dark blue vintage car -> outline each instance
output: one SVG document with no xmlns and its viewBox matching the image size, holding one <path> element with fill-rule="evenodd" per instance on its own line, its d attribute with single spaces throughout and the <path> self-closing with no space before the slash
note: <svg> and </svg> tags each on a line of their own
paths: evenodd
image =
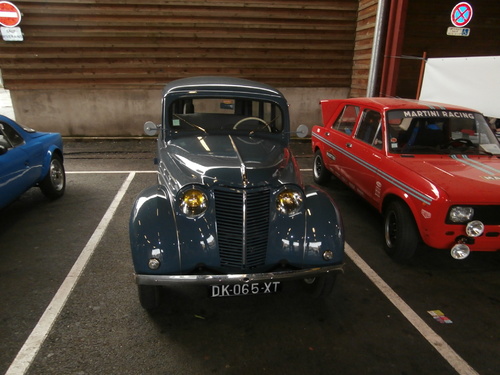
<svg viewBox="0 0 500 375">
<path fill-rule="evenodd" d="M 63 162 L 63 145 L 61 135 L 57 133 L 49 133 L 39 132 L 22 126 L 7 117 L 0 115 L 0 209 L 6 206 L 32 187 L 39 186 L 43 194 L 50 199 L 58 198 L 64 194 L 66 180 Z"/>
<path fill-rule="evenodd" d="M 213 77 L 197 77 L 173 81 L 163 89 L 162 125 L 146 122 L 145 129 L 148 135 L 159 133 L 157 145 L 158 183 L 141 192 L 134 203 L 130 220 L 130 242 L 140 302 L 145 309 L 157 308 L 160 303 L 159 288 L 184 284 L 208 285 L 212 297 L 272 293 L 279 290 L 283 281 L 303 278 L 305 287 L 316 295 L 327 295 L 331 292 L 337 272 L 342 270 L 344 253 L 344 233 L 340 214 L 335 204 L 327 194 L 317 188 L 303 185 L 298 165 L 290 149 L 290 125 L 287 101 L 281 93 L 268 85 L 242 79 Z"/>
</svg>

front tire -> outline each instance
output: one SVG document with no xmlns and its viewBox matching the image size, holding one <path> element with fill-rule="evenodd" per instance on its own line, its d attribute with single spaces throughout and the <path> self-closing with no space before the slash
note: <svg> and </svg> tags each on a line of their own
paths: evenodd
<svg viewBox="0 0 500 375">
<path fill-rule="evenodd" d="M 64 194 L 66 183 L 65 171 L 62 159 L 59 155 L 55 154 L 52 157 L 49 167 L 48 173 L 40 183 L 39 186 L 42 192 L 47 198 L 52 199 L 56 199 L 60 197 Z"/>
<path fill-rule="evenodd" d="M 158 308 L 160 305 L 160 287 L 156 286 L 146 285 L 138 285 L 138 289 L 139 299 L 141 306 L 146 310 L 152 310 Z"/>
<path fill-rule="evenodd" d="M 314 298 L 322 298 L 330 296 L 333 290 L 336 281 L 337 273 L 328 273 L 314 278 L 304 279 L 305 287 L 307 292 Z"/>
<path fill-rule="evenodd" d="M 385 245 L 385 249 L 388 255 L 398 262 L 407 262 L 413 258 L 420 243 L 420 239 L 419 232 L 412 214 L 407 205 L 399 201 L 392 201 L 384 212 L 384 223 Z"/>
<path fill-rule="evenodd" d="M 315 152 L 313 163 L 313 176 L 314 182 L 318 184 L 322 184 L 330 180 L 332 175 L 330 171 L 329 172 L 324 164 L 320 149 Z"/>
</svg>

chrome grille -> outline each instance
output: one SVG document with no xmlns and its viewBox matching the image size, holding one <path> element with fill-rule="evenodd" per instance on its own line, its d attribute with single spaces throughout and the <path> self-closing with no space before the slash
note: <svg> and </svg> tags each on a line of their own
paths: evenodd
<svg viewBox="0 0 500 375">
<path fill-rule="evenodd" d="M 218 242 L 221 267 L 235 267 L 241 269 L 249 269 L 264 265 L 266 257 L 269 227 L 269 215 L 270 189 L 218 189 L 214 191 Z"/>
</svg>

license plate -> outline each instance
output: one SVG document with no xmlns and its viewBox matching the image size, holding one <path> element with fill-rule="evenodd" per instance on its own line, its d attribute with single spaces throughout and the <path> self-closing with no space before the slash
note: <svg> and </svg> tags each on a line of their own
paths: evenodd
<svg viewBox="0 0 500 375">
<path fill-rule="evenodd" d="M 266 294 L 275 293 L 281 289 L 281 283 L 278 281 L 269 281 L 271 282 L 249 283 L 234 284 L 224 285 L 211 285 L 209 291 L 210 289 L 210 296 L 213 297 L 241 296 L 247 295 Z"/>
</svg>

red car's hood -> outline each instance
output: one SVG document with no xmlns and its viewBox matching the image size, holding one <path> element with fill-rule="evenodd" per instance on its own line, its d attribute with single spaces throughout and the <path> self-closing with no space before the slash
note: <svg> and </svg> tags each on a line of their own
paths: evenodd
<svg viewBox="0 0 500 375">
<path fill-rule="evenodd" d="M 500 160 L 498 157 L 488 156 L 446 155 L 446 156 L 403 158 L 393 159 L 398 163 L 429 180 L 431 183 L 444 190 L 453 201 L 457 201 L 471 203 L 498 203 L 500 200 Z"/>
</svg>

